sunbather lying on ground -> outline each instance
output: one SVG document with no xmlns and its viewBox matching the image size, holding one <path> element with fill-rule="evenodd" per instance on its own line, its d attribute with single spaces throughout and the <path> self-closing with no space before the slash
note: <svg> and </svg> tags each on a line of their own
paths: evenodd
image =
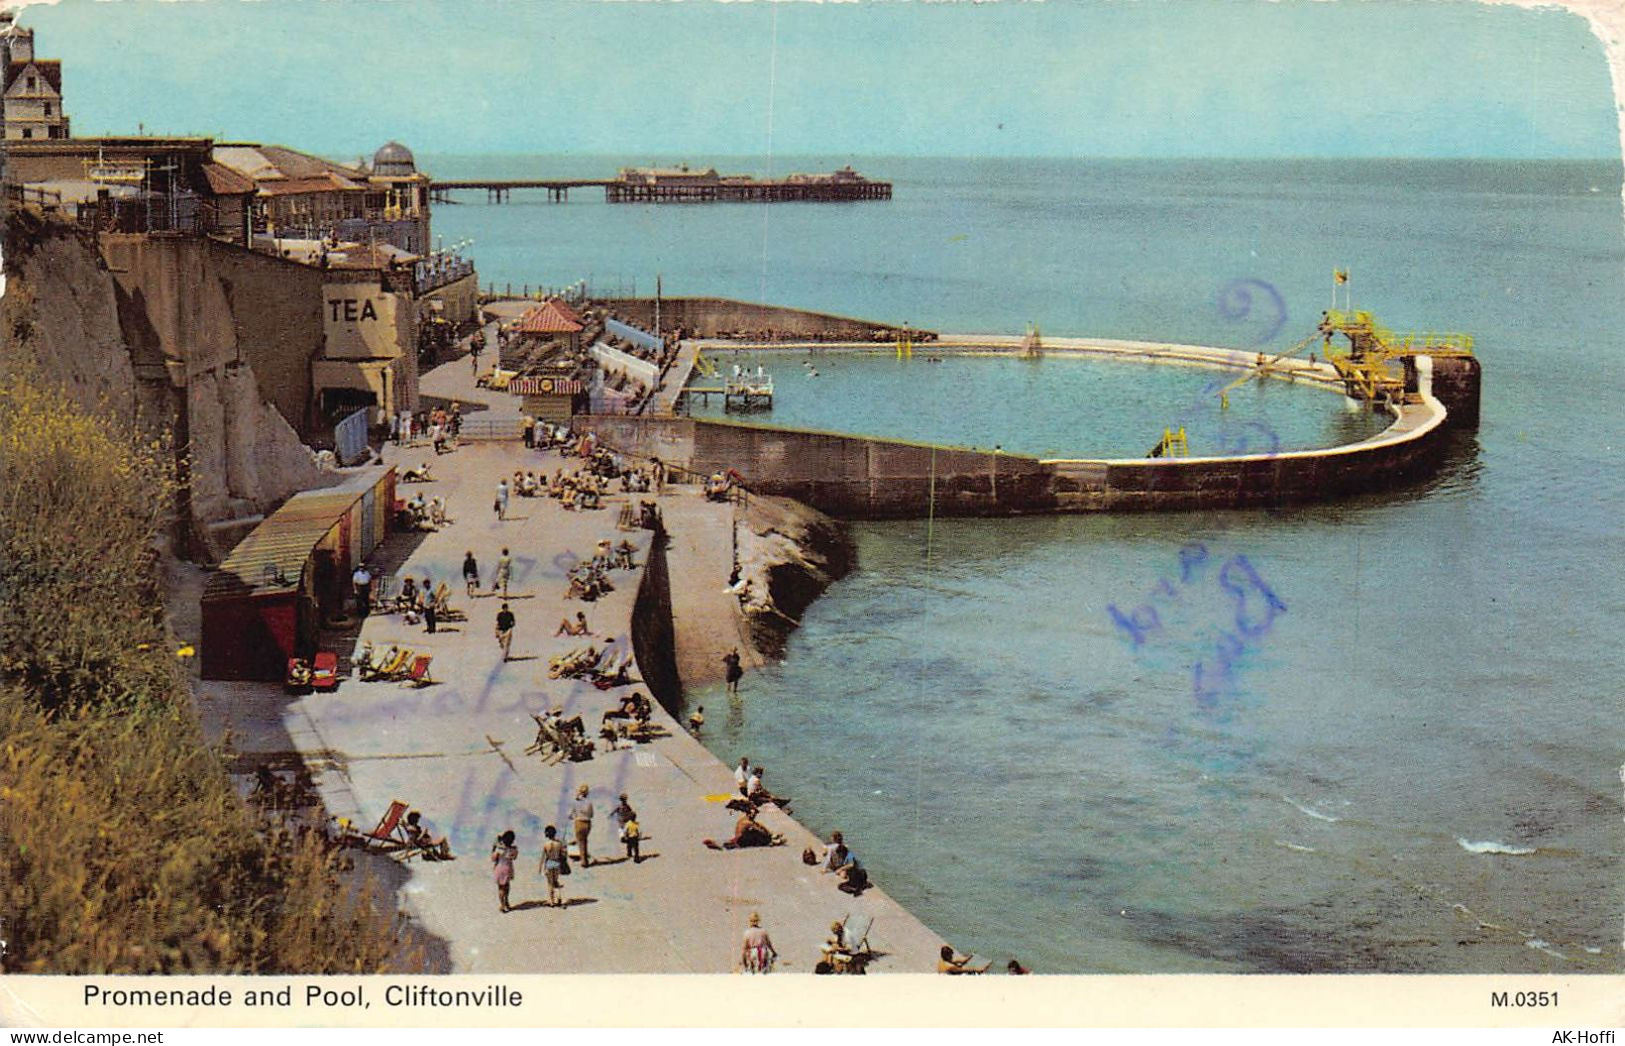
<svg viewBox="0 0 1625 1046">
<path fill-rule="evenodd" d="M 732 838 L 721 843 L 711 839 L 703 840 L 705 846 L 714 849 L 732 849 L 776 846 L 784 844 L 784 837 L 771 832 L 747 814 L 740 817 L 736 825 L 736 831 Z"/>
</svg>

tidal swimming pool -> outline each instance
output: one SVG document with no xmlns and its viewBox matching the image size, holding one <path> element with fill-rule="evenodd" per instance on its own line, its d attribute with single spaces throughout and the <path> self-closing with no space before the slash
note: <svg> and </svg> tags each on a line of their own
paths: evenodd
<svg viewBox="0 0 1625 1046">
<path fill-rule="evenodd" d="M 775 382 L 773 410 L 747 413 L 725 411 L 719 397 L 690 397 L 693 416 L 734 418 L 779 427 L 820 430 L 956 446 L 992 448 L 1043 458 L 1144 457 L 1168 429 L 1184 428 L 1192 456 L 1281 452 L 1337 445 L 1367 438 L 1389 425 L 1389 416 L 1357 408 L 1323 388 L 1273 379 L 1248 382 L 1227 392 L 1223 407 L 1219 393 L 1243 372 L 1052 353 L 1038 359 L 947 353 L 937 356 L 922 344 L 911 359 L 898 359 L 893 352 L 723 350 L 706 353 L 725 379 L 736 366 L 753 375 L 760 366 Z M 716 386 L 723 380 L 695 375 L 694 386 Z"/>
</svg>

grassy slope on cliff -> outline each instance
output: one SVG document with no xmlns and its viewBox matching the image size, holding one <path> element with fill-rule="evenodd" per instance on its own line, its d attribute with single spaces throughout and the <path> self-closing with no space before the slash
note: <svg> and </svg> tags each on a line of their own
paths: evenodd
<svg viewBox="0 0 1625 1046">
<path fill-rule="evenodd" d="M 399 917 L 378 911 L 368 890 L 350 893 L 324 849 L 269 826 L 239 798 L 217 755 L 205 746 L 189 705 L 187 679 L 163 624 L 152 543 L 174 488 L 167 449 L 121 430 L 120 423 L 84 412 L 8 367 L 0 375 L 0 693 L 0 937 L 7 941 L 0 967 L 7 972 L 373 972 L 411 968 L 418 962 L 401 943 Z"/>
</svg>

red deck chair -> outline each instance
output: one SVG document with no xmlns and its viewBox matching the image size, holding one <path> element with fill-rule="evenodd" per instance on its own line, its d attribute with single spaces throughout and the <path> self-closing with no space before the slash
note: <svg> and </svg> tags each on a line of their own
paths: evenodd
<svg viewBox="0 0 1625 1046">
<path fill-rule="evenodd" d="M 409 844 L 404 832 L 403 823 L 409 808 L 405 802 L 396 799 L 374 829 L 369 832 L 352 831 L 346 838 L 354 845 L 371 852 L 391 853 L 408 848 Z"/>
<path fill-rule="evenodd" d="M 329 651 L 319 651 L 314 656 L 311 672 L 311 685 L 313 689 L 330 691 L 336 689 L 338 682 L 338 662 L 336 653 Z"/>
<path fill-rule="evenodd" d="M 408 683 L 415 687 L 419 687 L 431 685 L 435 682 L 431 677 L 429 672 L 432 656 L 428 655 L 419 655 L 414 660 L 404 682 Z"/>
</svg>

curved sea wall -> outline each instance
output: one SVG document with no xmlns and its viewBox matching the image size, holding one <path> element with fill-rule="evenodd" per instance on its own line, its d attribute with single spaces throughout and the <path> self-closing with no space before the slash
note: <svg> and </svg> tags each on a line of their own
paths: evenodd
<svg viewBox="0 0 1625 1046">
<path fill-rule="evenodd" d="M 778 338 L 840 338 L 868 342 L 896 337 L 897 325 L 802 309 L 713 297 L 661 297 L 659 305 L 662 329 L 667 331 L 682 328 L 699 338 L 727 338 L 739 332 L 773 332 Z M 653 329 L 656 306 L 654 298 L 608 298 L 597 302 L 606 310 L 646 329 Z M 930 332 L 916 331 L 916 335 L 931 336 Z"/>
<path fill-rule="evenodd" d="M 1333 448 L 1229 457 L 1046 460 L 1011 454 L 716 420 L 583 416 L 573 421 L 619 451 L 660 458 L 700 473 L 736 470 L 753 493 L 787 496 L 839 518 L 896 518 L 1258 507 L 1302 503 L 1382 490 L 1423 478 L 1439 465 L 1452 428 L 1476 425 L 1480 369 L 1476 360 L 1423 357 L 1406 359 L 1410 387 L 1389 428 L 1367 440 Z M 1256 354 L 1171 345 L 1156 355 L 1137 345 L 1131 352 L 1163 361 L 1233 368 L 1251 366 Z M 1330 366 L 1293 360 L 1293 378 L 1332 385 Z"/>
</svg>

